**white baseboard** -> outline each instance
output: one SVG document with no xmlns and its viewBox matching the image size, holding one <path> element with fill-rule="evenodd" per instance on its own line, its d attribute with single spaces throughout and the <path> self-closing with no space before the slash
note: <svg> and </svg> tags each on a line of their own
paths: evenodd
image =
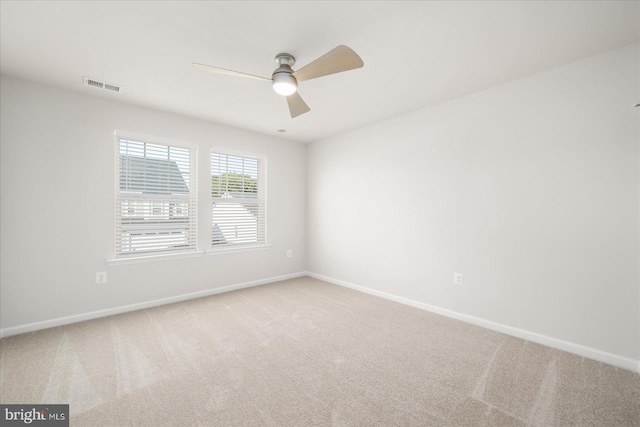
<svg viewBox="0 0 640 427">
<path fill-rule="evenodd" d="M 331 283 L 407 305 L 441 315 L 459 320 L 488 329 L 564 351 L 625 369 L 640 373 L 640 361 L 585 346 L 524 330 L 499 323 L 464 314 L 395 295 L 372 289 L 344 281 L 307 271 L 308 276 Z"/>
<path fill-rule="evenodd" d="M 43 321 L 26 324 L 18 326 L 0 329 L 0 338 L 34 331 L 93 319 L 138 310 L 193 299 L 270 283 L 305 276 L 307 272 L 298 272 L 290 274 L 247 282 L 180 295 L 117 307 Z"/>
</svg>

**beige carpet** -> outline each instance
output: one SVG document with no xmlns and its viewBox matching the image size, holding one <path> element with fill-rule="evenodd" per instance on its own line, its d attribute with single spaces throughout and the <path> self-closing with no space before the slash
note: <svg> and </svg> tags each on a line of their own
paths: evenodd
<svg viewBox="0 0 640 427">
<path fill-rule="evenodd" d="M 638 374 L 306 277 L 2 339 L 0 343 L 0 403 L 70 403 L 71 426 L 158 426 L 227 425 L 282 426 L 492 426 L 549 425 L 640 426 L 640 379 Z"/>
</svg>

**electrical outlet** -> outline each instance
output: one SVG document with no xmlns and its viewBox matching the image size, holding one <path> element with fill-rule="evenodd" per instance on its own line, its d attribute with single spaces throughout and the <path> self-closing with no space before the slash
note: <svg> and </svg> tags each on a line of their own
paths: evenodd
<svg viewBox="0 0 640 427">
<path fill-rule="evenodd" d="M 292 250 L 287 250 L 286 254 L 287 258 L 291 258 L 292 256 Z"/>
<path fill-rule="evenodd" d="M 107 283 L 107 272 L 97 272 L 96 275 L 96 284 L 103 284 Z"/>
<path fill-rule="evenodd" d="M 454 273 L 454 284 L 457 285 L 462 285 L 463 283 L 463 274 L 461 273 Z"/>
</svg>

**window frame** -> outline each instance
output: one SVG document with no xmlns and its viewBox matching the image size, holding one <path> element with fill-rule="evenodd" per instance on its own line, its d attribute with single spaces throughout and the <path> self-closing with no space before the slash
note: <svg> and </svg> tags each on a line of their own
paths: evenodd
<svg viewBox="0 0 640 427">
<path fill-rule="evenodd" d="M 114 241 L 113 245 L 114 251 L 113 259 L 107 260 L 108 265 L 128 264 L 144 261 L 156 261 L 177 258 L 187 258 L 202 255 L 203 251 L 198 251 L 199 239 L 199 228 L 198 213 L 199 209 L 198 184 L 198 145 L 193 143 L 155 136 L 137 134 L 132 132 L 115 130 L 114 135 L 115 169 L 114 209 L 115 217 Z M 128 200 L 127 196 L 120 192 L 120 173 L 121 169 L 120 150 L 120 140 L 185 149 L 189 149 L 189 179 L 188 188 L 189 192 L 186 197 L 165 197 L 163 203 L 173 203 L 170 199 L 191 205 L 193 210 L 187 214 L 187 240 L 190 244 L 186 249 L 166 250 L 153 250 L 136 253 L 128 253 L 118 252 L 118 233 L 123 219 L 118 209 L 119 203 Z M 129 199 L 150 202 L 150 207 L 163 197 L 143 196 L 135 195 Z"/>
<path fill-rule="evenodd" d="M 252 153 L 243 151 L 230 150 L 226 148 L 218 147 L 212 147 L 209 151 L 208 161 L 209 171 L 208 177 L 209 219 L 209 230 L 207 255 L 212 255 L 239 252 L 245 252 L 269 249 L 270 247 L 268 236 L 268 157 L 263 154 Z M 257 218 L 258 227 L 262 224 L 263 230 L 258 229 L 258 235 L 264 236 L 263 241 L 247 243 L 241 243 L 229 245 L 219 244 L 213 245 L 213 211 L 215 200 L 213 196 L 212 173 L 212 155 L 215 154 L 253 159 L 258 161 L 258 169 L 257 173 L 258 177 L 258 203 L 262 204 L 263 218 Z"/>
</svg>

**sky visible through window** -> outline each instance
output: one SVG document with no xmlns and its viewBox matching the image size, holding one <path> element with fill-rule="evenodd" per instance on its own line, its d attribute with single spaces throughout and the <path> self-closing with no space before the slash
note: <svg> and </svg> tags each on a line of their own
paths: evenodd
<svg viewBox="0 0 640 427">
<path fill-rule="evenodd" d="M 225 173 L 234 173 L 248 175 L 254 179 L 258 179 L 258 160 L 253 158 L 214 153 L 213 153 L 211 155 L 211 175 L 221 175 Z"/>
</svg>

